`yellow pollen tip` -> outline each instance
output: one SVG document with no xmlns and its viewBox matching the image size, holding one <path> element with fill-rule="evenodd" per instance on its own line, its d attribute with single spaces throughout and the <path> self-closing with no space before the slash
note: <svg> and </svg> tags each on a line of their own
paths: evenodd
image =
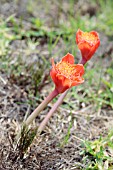
<svg viewBox="0 0 113 170">
<path fill-rule="evenodd" d="M 97 40 L 97 37 L 94 35 L 90 33 L 85 32 L 83 33 L 82 34 L 80 38 L 82 42 L 84 40 L 92 44 L 95 44 Z"/>
<path fill-rule="evenodd" d="M 75 69 L 75 65 L 70 64 L 70 63 L 65 62 L 61 62 L 57 64 L 56 63 L 56 68 L 58 73 L 61 74 L 70 79 L 74 79 L 76 70 Z"/>
</svg>

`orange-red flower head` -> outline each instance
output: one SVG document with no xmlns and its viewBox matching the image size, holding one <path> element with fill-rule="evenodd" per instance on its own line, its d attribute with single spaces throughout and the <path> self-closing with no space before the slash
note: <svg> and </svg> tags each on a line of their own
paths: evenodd
<svg viewBox="0 0 113 170">
<path fill-rule="evenodd" d="M 98 33 L 94 31 L 92 31 L 88 33 L 89 32 L 84 32 L 79 29 L 76 34 L 76 42 L 77 44 L 79 49 L 80 49 L 82 56 L 82 64 L 85 64 L 89 59 L 90 61 L 90 59 L 93 55 L 99 46 L 100 45 L 100 41 Z"/>
<path fill-rule="evenodd" d="M 50 75 L 52 79 L 55 84 L 56 88 L 60 94 L 61 93 L 62 93 L 68 89 L 73 86 L 76 86 L 84 82 L 84 78 L 83 80 L 82 76 L 84 73 L 84 68 L 82 64 L 79 64 L 75 65 L 74 62 L 74 56 L 72 54 L 68 53 L 67 55 L 63 57 L 61 61 L 55 65 L 53 58 L 52 61 L 52 68 L 50 72 Z"/>
</svg>

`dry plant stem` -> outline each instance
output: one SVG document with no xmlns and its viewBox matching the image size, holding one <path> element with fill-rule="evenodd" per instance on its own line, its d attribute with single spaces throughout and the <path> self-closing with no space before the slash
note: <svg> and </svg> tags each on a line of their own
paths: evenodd
<svg viewBox="0 0 113 170">
<path fill-rule="evenodd" d="M 68 90 L 64 92 L 59 98 L 52 108 L 48 113 L 44 119 L 39 126 L 38 130 L 38 134 L 40 134 L 44 129 L 49 120 L 54 113 L 57 109 L 59 106 L 60 105 L 62 104 L 64 98 L 68 92 L 70 90 Z"/>
<path fill-rule="evenodd" d="M 42 110 L 46 107 L 49 102 L 59 94 L 57 90 L 58 89 L 54 89 L 47 97 L 38 107 L 34 110 L 24 123 L 28 126 L 31 122 L 32 124 L 32 122 Z"/>
</svg>

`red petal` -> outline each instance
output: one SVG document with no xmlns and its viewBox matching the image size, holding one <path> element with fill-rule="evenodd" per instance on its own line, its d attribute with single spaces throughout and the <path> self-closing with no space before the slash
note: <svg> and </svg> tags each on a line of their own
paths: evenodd
<svg viewBox="0 0 113 170">
<path fill-rule="evenodd" d="M 78 44 L 78 48 L 79 48 L 82 54 L 82 57 L 86 59 L 87 61 L 87 57 L 91 50 L 91 47 L 88 42 L 83 42 Z"/>
<path fill-rule="evenodd" d="M 62 93 L 71 87 L 71 83 L 70 79 L 69 79 L 62 75 L 58 74 L 57 75 L 57 83 L 55 84 L 57 89 L 59 93 Z"/>
<path fill-rule="evenodd" d="M 84 79 L 80 77 L 76 77 L 76 80 L 72 82 L 71 88 L 72 86 L 76 86 L 83 83 L 84 81 Z"/>
<path fill-rule="evenodd" d="M 54 83 L 56 83 L 56 77 L 57 73 L 56 70 L 56 66 L 55 66 L 53 58 L 51 59 L 52 63 L 52 68 L 50 72 L 50 75 Z"/>
<path fill-rule="evenodd" d="M 99 46 L 100 44 L 100 40 L 98 40 L 96 44 L 92 47 L 90 52 L 87 57 L 88 60 L 92 57 Z"/>
<path fill-rule="evenodd" d="M 76 42 L 78 45 L 79 41 L 79 37 L 82 35 L 83 31 L 82 32 L 79 28 L 76 34 Z"/>
<path fill-rule="evenodd" d="M 62 58 L 62 61 L 69 62 L 67 63 L 74 64 L 74 56 L 72 54 L 68 53 Z"/>
<path fill-rule="evenodd" d="M 99 39 L 99 34 L 95 31 L 91 31 L 90 34 L 92 34 Z"/>
<path fill-rule="evenodd" d="M 84 73 L 84 66 L 82 64 L 78 64 L 75 66 L 76 72 L 75 74 L 79 74 L 81 77 Z"/>
</svg>

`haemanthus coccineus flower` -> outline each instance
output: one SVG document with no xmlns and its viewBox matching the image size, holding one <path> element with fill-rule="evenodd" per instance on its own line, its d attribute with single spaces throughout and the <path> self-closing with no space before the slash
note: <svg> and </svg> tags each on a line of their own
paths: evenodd
<svg viewBox="0 0 113 170">
<path fill-rule="evenodd" d="M 52 68 L 50 72 L 50 75 L 52 79 L 55 84 L 56 88 L 59 93 L 62 93 L 68 89 L 73 86 L 76 86 L 84 82 L 84 78 L 83 80 L 82 76 L 84 73 L 84 68 L 82 64 L 76 64 L 75 66 L 74 61 L 74 56 L 72 54 L 68 53 L 67 55 L 63 57 L 61 61 L 55 65 L 53 58 L 52 61 Z"/>
<path fill-rule="evenodd" d="M 80 49 L 82 56 L 82 64 L 85 64 L 89 59 L 90 61 L 90 59 L 95 52 L 99 46 L 100 45 L 100 41 L 98 33 L 96 31 L 92 31 L 88 33 L 89 32 L 84 32 L 79 29 L 76 34 L 76 42 L 77 44 L 79 49 Z"/>
</svg>

